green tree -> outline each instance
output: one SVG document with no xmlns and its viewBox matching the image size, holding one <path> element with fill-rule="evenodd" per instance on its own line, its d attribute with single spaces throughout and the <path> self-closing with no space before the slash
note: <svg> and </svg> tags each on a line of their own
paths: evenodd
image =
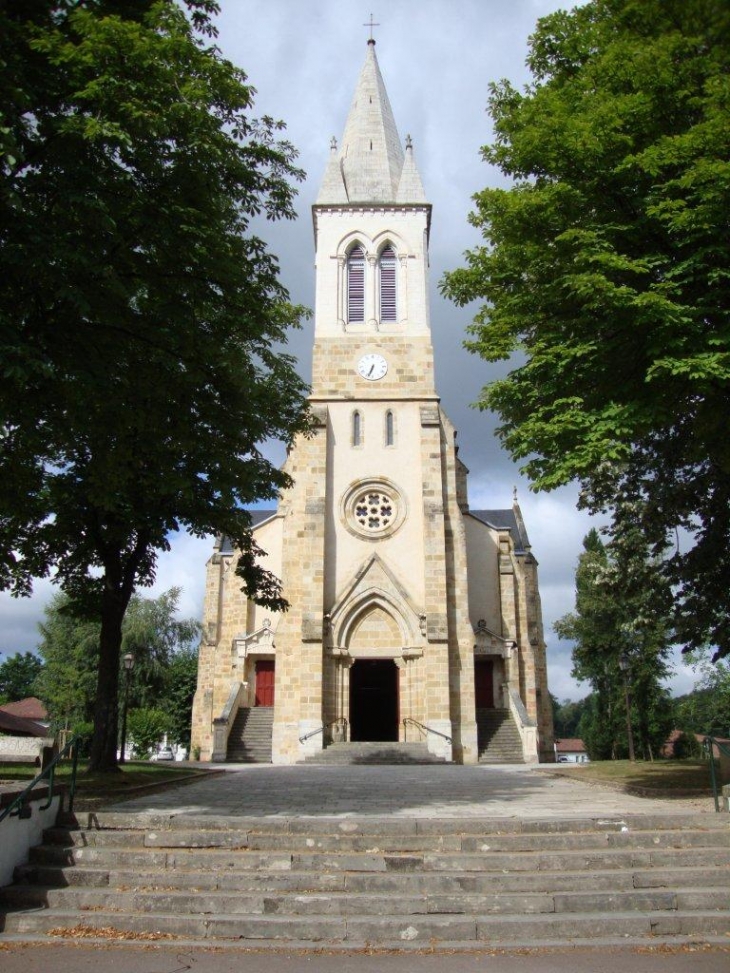
<svg viewBox="0 0 730 973">
<path fill-rule="evenodd" d="M 565 699 L 562 703 L 552 697 L 554 708 L 554 730 L 556 738 L 575 738 L 580 737 L 578 727 L 589 703 L 589 697 L 576 701 Z"/>
<path fill-rule="evenodd" d="M 36 684 L 43 668 L 42 660 L 30 652 L 16 654 L 7 658 L 0 665 L 0 703 L 4 703 L 21 700 L 36 694 Z"/>
<path fill-rule="evenodd" d="M 253 89 L 211 42 L 214 0 L 100 0 L 73 4 L 56 0 L 10 0 L 0 8 L 0 108 L 3 118 L 0 200 L 0 429 L 0 585 L 27 595 L 34 578 L 52 574 L 82 618 L 101 621 L 91 763 L 93 770 L 116 770 L 119 665 L 123 618 L 136 586 L 152 584 L 158 555 L 182 529 L 198 536 L 222 532 L 243 552 L 236 567 L 248 596 L 277 609 L 285 607 L 277 579 L 260 566 L 245 504 L 274 497 L 290 481 L 261 452 L 261 443 L 272 437 L 288 442 L 307 426 L 305 387 L 281 346 L 302 312 L 288 303 L 275 259 L 250 228 L 254 216 L 293 217 L 294 149 L 279 138 L 279 123 L 251 116 Z"/>
<path fill-rule="evenodd" d="M 710 650 L 706 649 L 692 654 L 689 659 L 698 677 L 692 693 L 680 698 L 676 702 L 677 727 L 690 732 L 730 738 L 730 665 L 724 660 L 712 664 Z"/>
<path fill-rule="evenodd" d="M 627 752 L 625 685 L 630 689 L 632 727 L 637 751 L 650 758 L 657 754 L 671 729 L 672 713 L 667 690 L 660 683 L 668 673 L 667 661 L 671 637 L 668 615 L 671 597 L 656 562 L 649 556 L 641 536 L 632 528 L 614 531 L 612 542 L 605 546 L 595 528 L 586 536 L 576 572 L 576 610 L 554 623 L 559 638 L 573 640 L 573 676 L 589 683 L 594 691 L 580 722 L 580 732 L 592 759 L 624 756 Z"/>
<path fill-rule="evenodd" d="M 513 371 L 484 389 L 479 406 L 499 413 L 501 439 L 539 489 L 551 489 L 573 480 L 581 482 L 583 503 L 591 509 L 613 508 L 639 497 L 638 524 L 658 555 L 678 528 L 689 532 L 690 541 L 665 559 L 662 569 L 676 591 L 675 623 L 679 639 L 690 648 L 712 643 L 720 656 L 730 653 L 730 596 L 726 552 L 730 543 L 730 443 L 725 426 L 730 404 L 730 238 L 726 230 L 730 196 L 730 7 L 725 0 L 592 0 L 568 13 L 561 11 L 540 20 L 530 43 L 531 84 L 521 93 L 505 81 L 492 86 L 490 104 L 496 139 L 482 154 L 515 182 L 510 189 L 487 189 L 477 195 L 471 221 L 483 233 L 485 244 L 468 253 L 466 266 L 446 276 L 444 291 L 460 304 L 481 300 L 469 347 L 488 361 L 505 360 L 519 351 Z"/>
<path fill-rule="evenodd" d="M 167 697 L 170 672 L 179 655 L 189 659 L 191 652 L 197 659 L 197 644 L 200 637 L 201 627 L 198 621 L 192 618 L 182 619 L 177 616 L 177 612 L 181 589 L 174 587 L 154 599 L 132 596 L 122 626 L 122 654 L 132 653 L 134 660 L 133 677 L 130 684 L 130 706 L 137 708 L 161 707 L 161 701 Z"/>
<path fill-rule="evenodd" d="M 145 758 L 150 756 L 157 744 L 168 731 L 170 724 L 169 714 L 164 710 L 155 708 L 131 709 L 128 714 L 128 738 L 134 745 L 134 751 L 137 756 Z"/>
<path fill-rule="evenodd" d="M 70 729 L 82 722 L 89 722 L 93 716 L 99 655 L 100 623 L 78 618 L 68 597 L 60 592 L 45 609 L 45 621 L 39 626 L 42 638 L 37 650 L 46 663 L 37 686 L 56 727 Z M 130 683 L 129 706 L 135 709 L 168 709 L 169 685 L 177 679 L 179 661 L 198 657 L 194 645 L 199 638 L 200 626 L 196 620 L 178 618 L 177 611 L 180 589 L 172 588 L 154 599 L 133 595 L 122 625 L 122 653 L 130 652 L 135 658 Z"/>
<path fill-rule="evenodd" d="M 175 653 L 166 672 L 164 699 L 164 707 L 170 718 L 168 733 L 172 741 L 181 745 L 190 751 L 191 725 L 193 698 L 196 690 L 198 667 L 198 649 L 188 646 Z"/>
<path fill-rule="evenodd" d="M 71 729 L 79 724 L 92 722 L 99 656 L 99 623 L 73 617 L 68 610 L 69 596 L 58 592 L 44 610 L 44 621 L 38 625 L 41 637 L 37 650 L 45 664 L 37 684 L 38 692 L 46 707 L 53 726 L 58 729 Z"/>
</svg>

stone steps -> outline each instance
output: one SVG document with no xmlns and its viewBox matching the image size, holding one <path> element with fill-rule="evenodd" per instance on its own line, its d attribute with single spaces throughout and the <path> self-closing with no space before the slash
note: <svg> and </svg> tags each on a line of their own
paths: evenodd
<svg viewBox="0 0 730 973">
<path fill-rule="evenodd" d="M 730 935 L 730 823 L 725 815 L 630 817 L 593 821 L 463 820 L 403 818 L 234 818 L 97 813 L 90 829 L 51 828 L 26 865 L 16 870 L 16 884 L 0 890 L 0 928 L 12 937 L 74 936 L 76 930 L 117 930 L 119 935 L 169 935 L 185 941 L 274 941 L 286 945 L 328 943 L 349 947 L 454 944 L 476 948 L 626 938 L 648 943 L 720 938 Z"/>
<path fill-rule="evenodd" d="M 273 707 L 240 708 L 229 733 L 226 758 L 228 762 L 247 763 L 272 763 Z"/>
<path fill-rule="evenodd" d="M 524 755 L 521 737 L 519 731 L 509 710 L 505 709 L 477 709 L 476 714 L 479 762 L 489 764 L 524 763 Z"/>
<path fill-rule="evenodd" d="M 445 760 L 430 753 L 425 742 L 344 742 L 333 743 L 317 753 L 308 755 L 302 762 L 307 764 L 328 765 L 412 765 L 445 764 Z"/>
</svg>

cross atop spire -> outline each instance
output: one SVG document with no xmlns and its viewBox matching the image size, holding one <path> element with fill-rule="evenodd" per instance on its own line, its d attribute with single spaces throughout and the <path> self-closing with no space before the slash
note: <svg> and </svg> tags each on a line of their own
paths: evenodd
<svg viewBox="0 0 730 973">
<path fill-rule="evenodd" d="M 373 17 L 372 12 L 370 16 L 370 21 L 362 25 L 370 28 L 370 37 L 368 43 L 374 44 L 375 40 L 373 34 L 373 28 L 381 25 L 378 23 L 374 22 Z"/>
</svg>

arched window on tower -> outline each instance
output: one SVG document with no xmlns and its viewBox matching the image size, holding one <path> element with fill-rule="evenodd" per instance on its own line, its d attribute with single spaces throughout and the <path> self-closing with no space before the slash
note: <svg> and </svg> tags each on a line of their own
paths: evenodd
<svg viewBox="0 0 730 973">
<path fill-rule="evenodd" d="M 354 411 L 352 418 L 352 446 L 360 446 L 362 443 L 362 418 L 359 411 Z"/>
<path fill-rule="evenodd" d="M 380 320 L 384 322 L 397 322 L 396 253 L 392 246 L 388 245 L 381 252 L 379 260 L 379 288 L 380 310 Z"/>
<path fill-rule="evenodd" d="M 394 446 L 394 416 L 392 410 L 387 410 L 385 416 L 385 446 Z"/>
<path fill-rule="evenodd" d="M 347 321 L 354 323 L 364 322 L 365 316 L 365 254 L 363 249 L 360 245 L 356 245 L 350 250 L 347 261 Z"/>
</svg>

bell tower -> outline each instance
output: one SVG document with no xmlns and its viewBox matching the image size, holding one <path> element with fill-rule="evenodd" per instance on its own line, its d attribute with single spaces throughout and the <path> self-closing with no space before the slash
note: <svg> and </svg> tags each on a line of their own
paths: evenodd
<svg viewBox="0 0 730 973">
<path fill-rule="evenodd" d="M 402 146 L 375 53 L 375 41 L 371 39 L 339 147 L 333 138 L 329 161 L 313 212 L 316 258 L 316 289 L 313 400 L 348 397 L 365 398 L 411 398 L 415 395 L 435 398 L 428 297 L 428 247 L 431 212 L 415 162 L 411 138 Z"/>
</svg>

